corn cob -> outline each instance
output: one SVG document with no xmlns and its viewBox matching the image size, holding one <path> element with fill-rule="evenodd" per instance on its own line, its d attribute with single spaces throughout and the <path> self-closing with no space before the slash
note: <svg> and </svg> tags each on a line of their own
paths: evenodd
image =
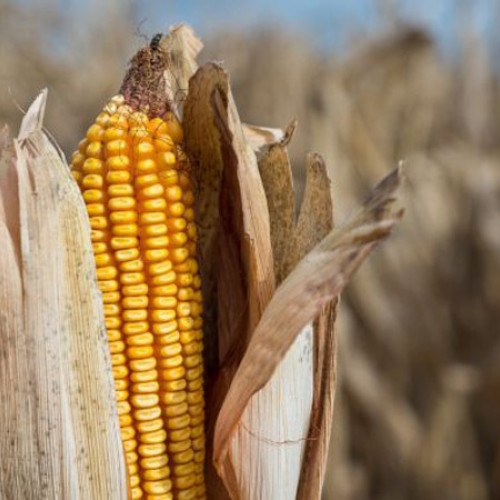
<svg viewBox="0 0 500 500">
<path fill-rule="evenodd" d="M 155 117 L 147 109 L 135 110 L 122 95 L 115 95 L 90 127 L 72 158 L 72 172 L 83 194 L 89 216 L 98 282 L 102 296 L 114 377 L 122 440 L 127 466 L 131 499 L 205 499 L 204 462 L 205 451 L 202 340 L 202 307 L 201 284 L 196 253 L 196 228 L 194 220 L 194 197 L 188 161 L 181 148 L 183 130 L 171 112 Z"/>
</svg>

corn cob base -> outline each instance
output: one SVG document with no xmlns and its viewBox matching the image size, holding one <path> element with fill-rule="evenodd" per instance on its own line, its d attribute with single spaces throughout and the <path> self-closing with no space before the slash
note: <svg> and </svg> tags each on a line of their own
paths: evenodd
<svg viewBox="0 0 500 500">
<path fill-rule="evenodd" d="M 189 163 L 181 148 L 182 129 L 171 113 L 150 119 L 146 113 L 132 109 L 121 94 L 113 97 L 90 128 L 72 158 L 73 175 L 82 191 L 89 217 L 98 280 L 102 295 L 115 384 L 122 439 L 126 459 L 131 499 L 206 499 L 204 475 L 205 442 L 204 423 L 202 312 L 201 283 L 197 259 L 196 229 L 194 221 L 194 194 L 189 172 Z"/>
</svg>

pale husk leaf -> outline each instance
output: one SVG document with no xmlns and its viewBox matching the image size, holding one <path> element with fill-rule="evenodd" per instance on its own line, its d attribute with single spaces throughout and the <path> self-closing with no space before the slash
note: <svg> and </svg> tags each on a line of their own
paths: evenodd
<svg viewBox="0 0 500 500">
<path fill-rule="evenodd" d="M 309 430 L 302 457 L 302 467 L 298 483 L 297 500 L 320 500 L 327 463 L 329 446 L 332 427 L 334 403 L 336 387 L 336 363 L 337 343 L 334 329 L 336 317 L 338 300 L 336 298 L 322 310 L 314 322 L 314 388 L 313 401 L 309 425 Z"/>
<path fill-rule="evenodd" d="M 0 300 L 2 307 L 0 318 L 0 415 L 2 423 L 0 431 L 0 498 L 18 499 L 33 498 L 106 498 L 127 499 L 125 470 L 102 307 L 96 279 L 89 235 L 90 231 L 83 201 L 65 163 L 41 129 L 47 93 L 43 92 L 31 106 L 23 122 L 19 138 L 14 141 L 16 157 L 1 163 L 0 209 Z M 17 223 L 18 233 L 11 230 Z"/>
</svg>

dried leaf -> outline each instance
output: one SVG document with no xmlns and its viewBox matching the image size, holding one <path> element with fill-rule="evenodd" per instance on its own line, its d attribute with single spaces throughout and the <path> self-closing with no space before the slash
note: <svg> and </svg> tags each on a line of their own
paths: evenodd
<svg viewBox="0 0 500 500">
<path fill-rule="evenodd" d="M 0 317 L 0 416 L 2 423 L 0 430 L 0 498 L 127 498 L 125 470 L 101 300 L 96 281 L 89 234 L 90 230 L 82 199 L 66 165 L 41 129 L 46 96 L 44 91 L 32 105 L 23 121 L 19 138 L 14 141 L 16 157 L 6 175 L 4 164 L 1 168 L 0 198 L 5 212 L 0 221 L 0 299 L 2 306 Z M 19 233 L 10 232 L 9 220 L 18 220 Z M 20 250 L 20 260 L 16 256 L 16 239 Z M 4 202 L 13 196 L 18 203 Z"/>
<path fill-rule="evenodd" d="M 231 145 L 234 151 L 227 150 L 223 147 L 224 168 L 223 179 L 227 184 L 221 192 L 223 198 L 229 198 L 229 202 L 235 211 L 221 215 L 232 220 L 239 233 L 242 246 L 241 251 L 246 274 L 249 312 L 249 332 L 253 331 L 275 290 L 268 209 L 265 194 L 260 177 L 256 156 L 245 140 L 238 114 L 231 92 L 228 93 L 227 123 L 223 114 L 220 121 L 222 136 L 227 141 L 231 140 Z"/>
<path fill-rule="evenodd" d="M 0 152 L 5 149 L 9 147 L 11 142 L 9 127 L 5 124 L 4 126 L 0 128 Z"/>
<path fill-rule="evenodd" d="M 340 293 L 348 279 L 379 241 L 388 235 L 401 213 L 392 213 L 387 206 L 393 201 L 393 194 L 400 182 L 400 171 L 396 170 L 380 183 L 374 190 L 359 212 L 338 229 L 333 231 L 305 257 L 280 286 L 271 300 L 254 332 L 243 359 L 234 378 L 217 420 L 214 438 L 214 461 L 220 472 L 224 474 L 223 465 L 232 437 L 251 396 L 265 385 L 302 328 L 318 314 L 324 306 Z"/>
<path fill-rule="evenodd" d="M 230 450 L 230 462 L 234 469 L 241 498 L 272 498 L 278 500 L 295 498 L 302 465 L 302 456 L 307 442 L 314 389 L 313 342 L 314 332 L 312 324 L 308 324 L 301 331 L 267 383 L 262 389 L 252 396 L 242 416 L 237 429 L 232 438 Z M 226 463 L 223 477 L 226 478 Z"/>
<path fill-rule="evenodd" d="M 219 232 L 219 199 L 221 176 L 223 168 L 222 153 L 220 149 L 220 135 L 214 123 L 215 119 L 213 105 L 217 93 L 227 93 L 227 79 L 222 69 L 215 65 L 205 65 L 203 69 L 198 71 L 190 81 L 188 95 L 184 108 L 184 116 L 185 144 L 186 150 L 193 163 L 193 171 L 196 187 L 196 219 L 199 235 L 199 245 L 204 301 L 204 307 L 206 312 L 205 333 L 207 340 L 217 338 L 217 332 L 215 310 L 217 306 L 216 297 L 216 271 L 215 264 L 217 260 L 218 245 L 217 240 Z"/>
<path fill-rule="evenodd" d="M 16 262 L 20 262 L 20 251 L 19 244 L 20 240 L 19 233 L 19 199 L 16 190 L 11 188 L 18 183 L 15 161 L 15 153 L 12 140 L 9 135 L 8 129 L 4 127 L 1 132 L 0 143 L 0 219 L 5 225 L 7 230 L 4 238 L 8 238 L 15 254 Z"/>
<path fill-rule="evenodd" d="M 321 312 L 314 322 L 314 337 L 311 351 L 314 358 L 313 397 L 308 430 L 302 455 L 302 467 L 297 486 L 297 499 L 320 499 L 327 459 L 333 415 L 333 408 L 336 384 L 336 345 L 334 330 L 338 300 L 336 296 Z M 319 154 L 310 154 L 308 158 L 305 191 L 294 236 L 294 247 L 290 247 L 290 253 L 287 261 L 288 267 L 287 272 L 291 271 L 304 256 L 316 246 L 333 228 L 333 205 L 330 181 L 325 163 Z"/>
</svg>

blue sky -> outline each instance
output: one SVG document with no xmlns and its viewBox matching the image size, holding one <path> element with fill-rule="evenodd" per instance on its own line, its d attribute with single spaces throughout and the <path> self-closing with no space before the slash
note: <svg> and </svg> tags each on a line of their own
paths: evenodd
<svg viewBox="0 0 500 500">
<path fill-rule="evenodd" d="M 233 0 L 204 1 L 200 0 L 135 0 L 136 13 L 139 19 L 144 19 L 144 31 L 148 34 L 164 30 L 166 26 L 182 20 L 193 25 L 204 37 L 216 30 L 232 26 L 239 29 L 248 29 L 276 22 L 291 29 L 304 33 L 321 47 L 340 47 L 353 32 L 370 32 L 376 30 L 379 25 L 380 20 L 377 0 L 273 0 L 253 0 L 249 2 L 240 2 Z M 493 34 L 498 30 L 500 6 L 500 0 L 393 0 L 401 14 L 402 19 L 427 27 L 439 39 L 443 46 L 449 46 L 455 37 L 461 22 L 483 34 Z M 464 20 L 460 21 L 459 10 L 460 4 L 468 9 Z"/>
</svg>

